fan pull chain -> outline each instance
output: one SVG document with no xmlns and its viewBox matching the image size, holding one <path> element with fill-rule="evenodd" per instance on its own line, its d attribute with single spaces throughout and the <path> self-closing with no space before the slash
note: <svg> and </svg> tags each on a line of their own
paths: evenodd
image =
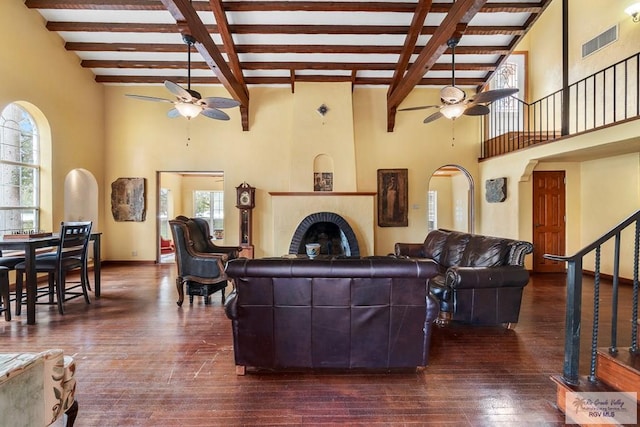
<svg viewBox="0 0 640 427">
<path fill-rule="evenodd" d="M 452 136 L 451 147 L 454 147 L 455 139 L 455 119 L 453 119 L 452 121 L 451 119 L 452 132 Z"/>
<path fill-rule="evenodd" d="M 190 118 L 187 118 L 187 125 L 186 123 L 187 131 L 187 138 L 186 147 L 188 147 L 191 140 L 190 133 Z"/>
</svg>

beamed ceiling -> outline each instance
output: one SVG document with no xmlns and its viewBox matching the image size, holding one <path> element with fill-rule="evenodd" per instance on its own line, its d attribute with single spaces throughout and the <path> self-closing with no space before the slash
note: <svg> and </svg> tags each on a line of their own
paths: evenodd
<svg viewBox="0 0 640 427">
<path fill-rule="evenodd" d="M 446 42 L 452 37 L 461 37 L 456 52 L 456 85 L 482 90 L 498 67 L 506 58 L 551 1 L 459 0 L 455 1 L 407 0 L 368 1 L 360 0 L 327 1 L 321 0 L 278 1 L 230 0 L 66 0 L 26 0 L 24 5 L 38 11 L 46 21 L 46 28 L 64 39 L 66 49 L 77 53 L 83 67 L 92 69 L 97 83 L 114 84 L 160 84 L 165 80 L 187 84 L 187 45 L 183 42 L 182 34 L 189 34 L 196 39 L 191 56 L 191 84 L 222 84 L 233 98 L 239 101 L 244 130 L 248 129 L 249 85 L 289 85 L 294 92 L 296 82 L 349 82 L 353 85 L 377 85 L 388 87 L 388 130 L 393 130 L 396 109 L 415 86 L 444 86 L 451 83 L 452 56 Z"/>
</svg>

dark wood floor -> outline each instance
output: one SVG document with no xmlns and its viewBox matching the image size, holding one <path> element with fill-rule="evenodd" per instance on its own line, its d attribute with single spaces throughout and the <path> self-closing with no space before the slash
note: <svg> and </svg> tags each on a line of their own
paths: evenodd
<svg viewBox="0 0 640 427">
<path fill-rule="evenodd" d="M 561 373 L 563 364 L 564 275 L 534 276 L 526 289 L 519 323 L 513 331 L 495 327 L 475 327 L 456 325 L 436 329 L 433 336 L 430 364 L 423 372 L 342 372 L 254 373 L 239 378 L 235 373 L 230 322 L 225 316 L 218 293 L 206 307 L 200 298 L 191 306 L 176 307 L 175 266 L 146 264 L 138 266 L 105 266 L 103 272 L 102 297 L 87 307 L 81 299 L 67 303 L 65 316 L 58 315 L 56 307 L 38 306 L 37 325 L 27 326 L 25 314 L 9 322 L 0 319 L 1 351 L 12 352 L 60 348 L 77 359 L 77 399 L 81 407 L 76 426 L 189 426 L 238 425 L 367 425 L 492 426 L 564 426 L 564 416 L 554 407 L 555 389 L 549 377 Z M 621 301 L 629 301 L 630 289 L 623 289 Z M 606 300 L 608 288 L 601 292 Z"/>
</svg>

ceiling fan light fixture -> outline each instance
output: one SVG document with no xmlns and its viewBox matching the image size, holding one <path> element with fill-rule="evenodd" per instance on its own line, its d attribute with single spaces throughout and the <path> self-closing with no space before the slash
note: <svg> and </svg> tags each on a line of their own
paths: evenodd
<svg viewBox="0 0 640 427">
<path fill-rule="evenodd" d="M 454 104 L 458 103 L 462 101 L 466 98 L 466 93 L 461 89 L 456 86 L 446 86 L 441 89 L 440 93 L 441 101 L 448 104 Z"/>
<path fill-rule="evenodd" d="M 440 113 L 445 117 L 449 119 L 455 119 L 459 117 L 463 114 L 466 109 L 466 104 L 449 104 L 444 106 L 440 109 Z"/>
<path fill-rule="evenodd" d="M 202 112 L 203 108 L 199 105 L 189 102 L 179 102 L 175 104 L 175 107 L 182 116 L 188 119 L 193 118 L 197 116 Z"/>
</svg>

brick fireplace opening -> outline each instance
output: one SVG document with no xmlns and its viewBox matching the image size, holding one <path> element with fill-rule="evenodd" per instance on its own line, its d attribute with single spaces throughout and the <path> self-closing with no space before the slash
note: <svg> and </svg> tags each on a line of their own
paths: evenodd
<svg viewBox="0 0 640 427">
<path fill-rule="evenodd" d="M 289 254 L 306 254 L 305 247 L 306 243 L 317 243 L 321 244 L 320 255 L 327 255 L 360 256 L 360 251 L 357 238 L 353 230 L 349 224 L 344 218 L 337 214 L 332 212 L 318 212 L 309 215 L 302 220 L 294 232 L 289 249 Z"/>
</svg>

